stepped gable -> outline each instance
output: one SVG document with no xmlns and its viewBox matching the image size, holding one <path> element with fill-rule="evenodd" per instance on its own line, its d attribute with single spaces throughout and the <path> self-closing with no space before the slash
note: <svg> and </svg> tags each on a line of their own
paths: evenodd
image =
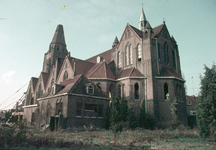
<svg viewBox="0 0 216 150">
<path fill-rule="evenodd" d="M 86 75 L 87 78 L 107 78 L 115 80 L 115 76 L 114 75 L 110 69 L 107 65 L 106 62 L 102 62 L 95 64 L 89 71 Z"/>
<path fill-rule="evenodd" d="M 183 78 L 174 71 L 170 69 L 166 68 L 163 68 L 160 74 L 160 76 L 166 76 L 178 78 L 182 80 L 185 80 Z"/>
<path fill-rule="evenodd" d="M 38 80 L 38 78 L 33 77 L 31 78 L 32 82 L 33 90 L 35 92 L 36 85 Z"/>
<path fill-rule="evenodd" d="M 162 24 L 158 26 L 153 28 L 154 36 L 154 37 L 158 37 L 158 36 L 162 29 L 164 25 L 165 24 Z"/>
<path fill-rule="evenodd" d="M 118 74 L 117 79 L 119 79 L 127 77 L 145 77 L 139 70 L 134 67 L 132 68 L 126 69 L 121 71 L 119 75 Z"/>
<path fill-rule="evenodd" d="M 105 59 L 105 61 L 108 65 L 111 61 L 112 50 L 114 49 L 109 49 L 111 50 L 108 50 L 104 52 L 94 56 L 90 58 L 85 60 L 86 61 L 94 63 L 97 63 L 97 58 L 98 56 L 102 58 L 104 61 Z"/>
<path fill-rule="evenodd" d="M 81 81 L 80 79 L 81 79 L 83 75 L 79 75 L 75 76 L 73 79 L 69 79 L 64 81 L 60 83 L 60 85 L 65 86 L 62 90 L 57 93 L 58 94 L 68 93 L 74 89 L 75 88 L 74 84 L 75 85 Z"/>
<path fill-rule="evenodd" d="M 73 70 L 75 69 L 75 73 L 76 75 L 80 75 L 81 74 L 86 75 L 86 74 L 95 64 L 91 62 L 85 61 L 72 57 L 68 57 L 68 58 Z M 74 60 L 76 60 L 75 67 L 74 69 Z"/>
</svg>

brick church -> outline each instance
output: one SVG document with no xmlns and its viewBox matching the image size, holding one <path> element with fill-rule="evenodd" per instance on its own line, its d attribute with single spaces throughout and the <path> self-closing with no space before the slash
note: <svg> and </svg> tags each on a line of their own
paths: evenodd
<svg viewBox="0 0 216 150">
<path fill-rule="evenodd" d="M 73 57 L 67 49 L 62 25 L 58 25 L 53 38 L 50 44 L 49 49 L 44 56 L 43 69 L 38 78 L 32 77 L 27 88 L 24 110 L 24 117 L 29 124 L 37 123 L 38 125 L 49 124 L 60 124 L 62 128 L 78 128 L 92 124 L 98 127 L 103 127 L 106 116 L 106 112 L 114 97 L 125 97 L 128 101 L 134 105 L 136 115 L 138 116 L 141 101 L 145 100 L 147 113 L 157 118 L 161 126 L 169 126 L 172 119 L 170 109 L 170 105 L 176 97 L 178 101 L 179 119 L 185 125 L 187 125 L 186 99 L 184 85 L 185 81 L 182 77 L 181 73 L 180 60 L 177 42 L 175 41 L 174 37 L 170 35 L 165 22 L 158 26 L 153 28 L 147 20 L 142 8 L 138 29 L 131 25 L 127 24 L 119 40 L 116 36 L 110 49 L 88 59 L 83 60 Z"/>
</svg>

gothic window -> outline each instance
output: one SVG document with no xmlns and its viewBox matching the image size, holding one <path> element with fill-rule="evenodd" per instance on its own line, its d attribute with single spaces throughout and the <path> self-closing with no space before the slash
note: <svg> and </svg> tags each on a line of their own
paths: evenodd
<svg viewBox="0 0 216 150">
<path fill-rule="evenodd" d="M 173 64 L 174 69 L 176 69 L 176 64 L 175 53 L 176 52 L 172 51 Z"/>
<path fill-rule="evenodd" d="M 160 44 L 158 42 L 158 61 L 160 61 Z"/>
<path fill-rule="evenodd" d="M 141 61 L 142 55 L 141 51 L 141 47 L 139 43 L 137 47 L 138 57 L 138 61 Z"/>
<path fill-rule="evenodd" d="M 76 116 L 82 116 L 82 109 L 83 105 L 82 100 L 78 100 L 77 103 L 76 112 Z"/>
<path fill-rule="evenodd" d="M 121 85 L 119 83 L 118 88 L 118 97 L 121 98 Z"/>
<path fill-rule="evenodd" d="M 121 68 L 121 52 L 118 52 L 117 58 L 118 68 Z"/>
<path fill-rule="evenodd" d="M 109 98 L 112 98 L 113 96 L 112 91 L 113 93 L 113 85 L 111 84 L 109 88 Z"/>
<path fill-rule="evenodd" d="M 34 103 L 34 98 L 32 96 L 31 101 L 31 105 L 35 104 Z"/>
<path fill-rule="evenodd" d="M 103 117 L 103 102 L 101 100 L 98 104 L 98 117 Z"/>
<path fill-rule="evenodd" d="M 40 82 L 38 89 L 38 98 L 42 98 L 41 97 L 43 93 L 41 86 L 41 84 Z"/>
<path fill-rule="evenodd" d="M 67 79 L 68 79 L 68 72 L 66 71 L 64 72 L 63 81 Z"/>
<path fill-rule="evenodd" d="M 130 45 L 129 48 L 129 52 L 130 60 L 130 64 L 134 63 L 133 62 L 132 51 L 132 45 Z"/>
<path fill-rule="evenodd" d="M 169 99 L 168 86 L 168 84 L 166 82 L 164 85 L 164 99 L 167 100 Z"/>
<path fill-rule="evenodd" d="M 134 88 L 135 99 L 139 99 L 139 87 L 138 83 L 135 83 Z"/>
<path fill-rule="evenodd" d="M 125 57 L 126 65 L 129 65 L 129 61 L 128 50 L 128 45 L 126 48 L 125 55 L 126 59 Z"/>
</svg>

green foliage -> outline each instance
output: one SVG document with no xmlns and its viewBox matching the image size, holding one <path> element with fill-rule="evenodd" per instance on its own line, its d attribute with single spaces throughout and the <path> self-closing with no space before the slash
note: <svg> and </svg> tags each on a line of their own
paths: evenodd
<svg viewBox="0 0 216 150">
<path fill-rule="evenodd" d="M 197 126 L 200 131 L 200 135 L 204 137 L 211 135 L 215 137 L 216 139 L 216 66 L 214 63 L 211 69 L 206 66 L 205 66 L 204 70 L 205 69 L 204 77 L 201 76 L 201 92 L 200 90 L 197 106 L 196 108 L 197 112 L 196 120 L 197 122 Z"/>
<path fill-rule="evenodd" d="M 173 117 L 173 119 L 171 123 L 172 128 L 174 128 L 174 129 L 180 124 L 179 120 L 179 116 L 178 107 L 177 109 L 178 103 L 176 97 L 173 101 L 173 102 L 170 107 L 171 113 Z"/>
<path fill-rule="evenodd" d="M 126 99 L 125 98 L 124 96 L 121 100 L 120 107 L 120 117 L 121 121 L 126 122 L 127 122 L 128 112 L 128 104 Z"/>
<path fill-rule="evenodd" d="M 128 118 L 127 116 L 128 123 L 130 128 L 134 129 L 137 125 L 136 118 L 133 106 L 132 104 L 129 105 L 128 114 Z"/>
<path fill-rule="evenodd" d="M 106 109 L 106 113 L 105 126 L 104 124 L 105 129 L 109 129 L 111 125 L 111 107 L 109 107 Z"/>
<path fill-rule="evenodd" d="M 145 103 L 145 99 L 143 99 L 141 103 L 140 111 L 139 116 L 139 123 L 140 127 L 145 128 L 146 128 L 146 114 Z"/>
</svg>

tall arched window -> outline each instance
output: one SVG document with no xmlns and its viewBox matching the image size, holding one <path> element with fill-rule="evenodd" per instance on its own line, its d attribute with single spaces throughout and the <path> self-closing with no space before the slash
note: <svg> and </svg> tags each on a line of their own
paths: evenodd
<svg viewBox="0 0 216 150">
<path fill-rule="evenodd" d="M 169 99 L 168 86 L 168 84 L 166 82 L 164 85 L 164 99 L 167 100 Z"/>
<path fill-rule="evenodd" d="M 121 52 L 118 52 L 117 58 L 118 68 L 121 68 Z"/>
<path fill-rule="evenodd" d="M 160 44 L 158 42 L 158 61 L 160 61 Z"/>
<path fill-rule="evenodd" d="M 126 57 L 125 59 L 126 63 L 125 61 L 126 65 L 129 65 L 129 61 L 128 50 L 128 46 L 126 47 L 125 56 Z"/>
<path fill-rule="evenodd" d="M 139 87 L 138 83 L 135 83 L 134 88 L 135 99 L 139 99 Z"/>
<path fill-rule="evenodd" d="M 132 50 L 132 45 L 130 45 L 129 48 L 129 54 L 130 60 L 130 64 L 134 64 L 133 63 Z"/>
<path fill-rule="evenodd" d="M 66 71 L 64 72 L 63 81 L 67 79 L 68 79 L 68 72 Z"/>
<path fill-rule="evenodd" d="M 42 98 L 41 97 L 43 93 L 41 86 L 41 84 L 40 82 L 38 89 L 38 98 Z"/>
<path fill-rule="evenodd" d="M 141 51 L 141 47 L 140 44 L 138 44 L 137 49 L 138 61 L 141 61 L 142 55 Z"/>
<path fill-rule="evenodd" d="M 113 96 L 112 91 L 113 93 L 113 85 L 111 84 L 109 88 L 109 98 L 112 98 Z"/>
</svg>

